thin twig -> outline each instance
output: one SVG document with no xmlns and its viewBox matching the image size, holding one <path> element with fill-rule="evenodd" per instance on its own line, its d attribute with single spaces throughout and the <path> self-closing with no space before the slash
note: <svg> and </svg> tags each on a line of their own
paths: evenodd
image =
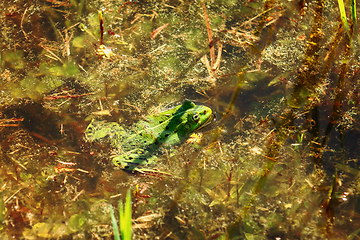
<svg viewBox="0 0 360 240">
<path fill-rule="evenodd" d="M 4 201 L 4 205 L 5 204 L 9 201 L 20 191 L 25 187 L 22 187 L 17 190 L 17 191 Z"/>
<path fill-rule="evenodd" d="M 23 23 L 25 15 L 28 9 L 29 8 L 26 8 L 23 14 L 21 21 L 21 26 L 20 24 L 21 30 L 23 33 L 26 39 L 28 38 L 28 36 L 24 30 L 23 27 Z"/>
<path fill-rule="evenodd" d="M 215 64 L 215 55 L 214 44 L 213 42 L 211 29 L 208 15 L 206 11 L 206 7 L 204 2 L 202 1 L 201 0 L 201 4 L 203 8 L 205 17 L 207 30 L 208 34 L 208 37 L 210 49 L 211 67 L 211 69 L 213 69 Z"/>
<path fill-rule="evenodd" d="M 79 22 L 69 27 L 62 31 L 63 32 L 64 32 L 78 25 L 79 24 L 81 23 Z"/>
<path fill-rule="evenodd" d="M 7 154 L 7 157 L 11 158 L 9 159 L 13 161 L 21 167 L 25 169 L 26 171 L 27 169 L 27 168 L 17 160 L 16 159 L 12 157 Z"/>
<path fill-rule="evenodd" d="M 56 55 L 50 50 L 44 46 L 40 46 L 42 47 L 53 56 L 62 63 L 64 62 Z"/>
</svg>

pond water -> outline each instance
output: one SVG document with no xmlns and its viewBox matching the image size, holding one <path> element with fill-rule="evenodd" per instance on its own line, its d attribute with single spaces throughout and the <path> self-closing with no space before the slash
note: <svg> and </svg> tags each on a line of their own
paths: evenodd
<svg viewBox="0 0 360 240">
<path fill-rule="evenodd" d="M 37 0 L 12 0 L 2 2 L 0 72 L 0 239 L 117 239 L 118 235 L 115 225 L 119 225 L 122 239 L 354 239 L 360 238 L 359 199 L 360 122 L 359 109 L 359 52 L 355 1 L 344 2 L 344 12 L 340 1 L 187 1 Z M 214 118 L 210 124 L 180 136 L 203 112 L 189 113 L 168 110 L 183 104 L 187 99 L 212 109 Z M 105 136 L 94 139 L 84 136 L 89 124 L 100 121 L 107 127 L 93 133 Z M 125 202 L 127 191 L 132 200 L 125 205 L 125 216 L 119 219 L 119 203 Z M 112 163 L 115 158 L 118 162 L 133 161 L 127 167 Z M 164 139 L 170 136 L 172 143 L 167 145 Z M 136 161 L 141 164 L 128 168 Z"/>
</svg>

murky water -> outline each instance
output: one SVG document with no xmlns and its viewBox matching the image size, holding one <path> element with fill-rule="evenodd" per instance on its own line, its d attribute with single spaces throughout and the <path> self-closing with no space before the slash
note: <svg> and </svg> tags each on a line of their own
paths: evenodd
<svg viewBox="0 0 360 240">
<path fill-rule="evenodd" d="M 1 2 L 3 12 L 1 16 L 0 117 L 0 238 L 33 239 L 43 238 L 66 239 L 114 239 L 111 211 L 115 210 L 115 219 L 119 222 L 119 200 L 125 200 L 126 191 L 130 190 L 132 202 L 132 239 L 359 239 L 358 198 L 358 185 L 360 146 L 359 116 L 358 35 L 351 13 L 355 8 L 346 1 L 344 10 L 348 17 L 348 28 L 341 21 L 338 1 L 211 1 L 197 2 L 175 1 L 101 1 L 64 0 L 24 1 Z M 92 119 L 118 123 L 129 132 L 136 123 L 183 103 L 186 99 L 210 107 L 217 119 L 176 147 L 160 146 L 154 164 L 142 166 L 146 170 L 132 173 L 114 165 L 111 160 L 122 152 L 121 147 L 114 148 L 107 140 L 90 142 L 85 139 L 84 132 Z"/>
</svg>

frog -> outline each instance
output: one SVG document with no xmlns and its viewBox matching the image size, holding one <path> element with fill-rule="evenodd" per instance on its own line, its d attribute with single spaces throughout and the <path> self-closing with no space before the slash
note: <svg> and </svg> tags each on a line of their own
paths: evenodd
<svg viewBox="0 0 360 240">
<path fill-rule="evenodd" d="M 140 166 L 148 165 L 152 165 L 156 162 L 158 153 L 162 147 L 167 148 L 180 145 L 186 141 L 192 133 L 208 125 L 215 118 L 211 108 L 204 105 L 196 105 L 192 100 L 186 100 L 180 105 L 168 110 L 155 114 L 147 116 L 135 123 L 128 130 L 120 125 L 120 123 L 92 120 L 85 131 L 85 138 L 89 141 L 102 141 L 106 139 L 110 142 L 111 146 L 119 152 L 112 159 L 113 164 L 124 170 L 134 172 L 144 170 Z"/>
</svg>

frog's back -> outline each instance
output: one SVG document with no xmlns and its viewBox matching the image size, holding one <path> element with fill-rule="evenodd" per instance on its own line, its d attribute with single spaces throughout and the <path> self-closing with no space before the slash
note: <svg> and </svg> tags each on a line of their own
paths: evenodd
<svg viewBox="0 0 360 240">
<path fill-rule="evenodd" d="M 191 101 L 185 101 L 183 104 L 171 109 L 158 114 L 149 116 L 145 118 L 147 120 L 141 120 L 135 124 L 135 131 L 139 133 L 148 144 L 163 144 L 172 145 L 181 144 L 185 140 L 186 140 L 189 134 L 209 123 L 212 118 L 212 112 L 210 108 L 202 105 L 196 105 Z"/>
</svg>

